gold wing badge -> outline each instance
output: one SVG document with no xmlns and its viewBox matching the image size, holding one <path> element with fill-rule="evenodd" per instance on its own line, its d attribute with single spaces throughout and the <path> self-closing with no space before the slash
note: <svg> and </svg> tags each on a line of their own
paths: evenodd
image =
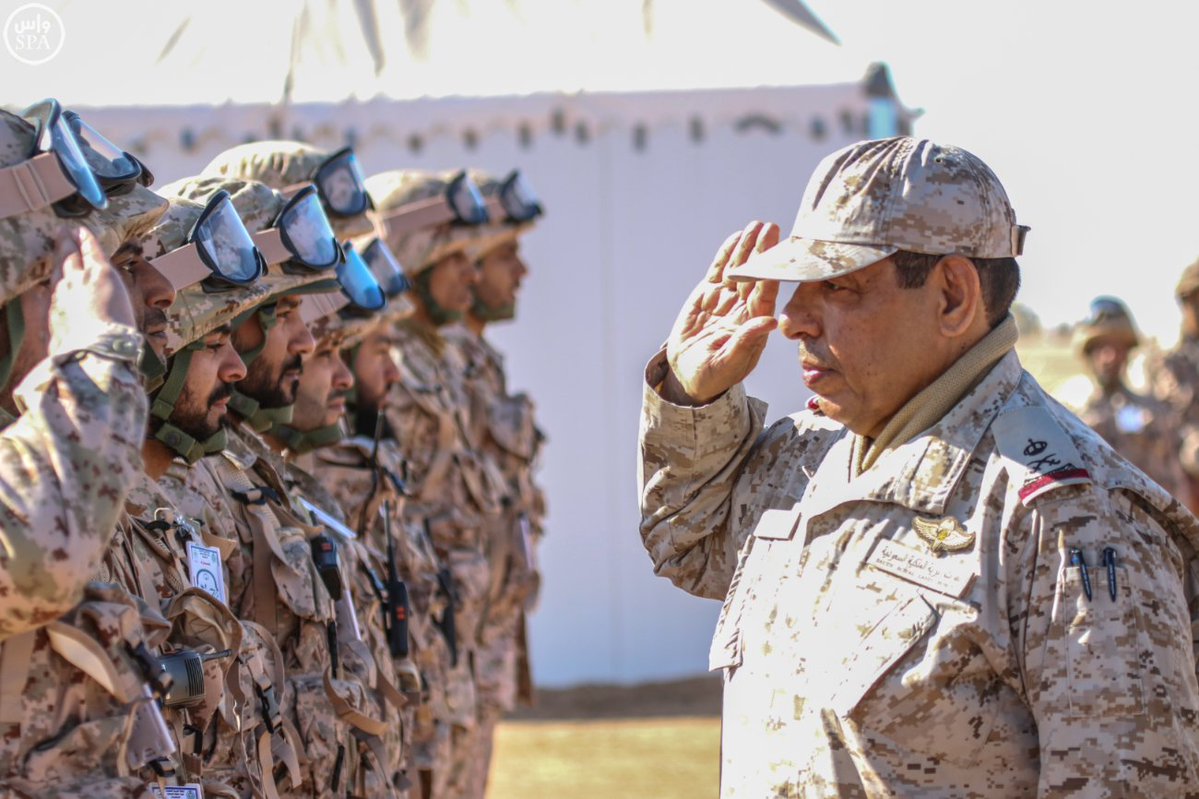
<svg viewBox="0 0 1199 799">
<path fill-rule="evenodd" d="M 966 531 L 954 517 L 947 517 L 937 520 L 931 520 L 917 517 L 913 521 L 915 533 L 927 543 L 933 553 L 938 554 L 945 552 L 955 552 L 971 549 L 975 540 L 975 534 Z"/>
</svg>

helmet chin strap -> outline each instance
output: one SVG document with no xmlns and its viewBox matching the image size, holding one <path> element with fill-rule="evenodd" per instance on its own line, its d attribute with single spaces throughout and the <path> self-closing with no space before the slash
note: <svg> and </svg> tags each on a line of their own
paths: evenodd
<svg viewBox="0 0 1199 799">
<path fill-rule="evenodd" d="M 166 363 L 152 348 L 148 343 L 143 343 L 142 351 L 138 363 L 140 371 L 144 379 L 145 388 L 148 394 L 152 394 L 163 385 L 167 369 Z"/>
<path fill-rule="evenodd" d="M 435 300 L 430 289 L 431 275 L 434 270 L 430 268 L 418 274 L 414 280 L 415 290 L 431 320 L 435 326 L 440 327 L 462 319 L 463 313 L 446 309 Z"/>
<path fill-rule="evenodd" d="M 11 377 L 17 354 L 22 346 L 25 336 L 25 323 L 22 305 L 19 297 L 4 306 L 6 324 L 9 341 L 9 350 L 0 357 L 0 389 L 7 388 Z"/>
<path fill-rule="evenodd" d="M 153 437 L 184 459 L 190 465 L 206 455 L 219 452 L 225 448 L 227 442 L 226 431 L 222 428 L 204 441 L 200 441 L 169 422 L 183 389 L 192 355 L 203 348 L 203 341 L 196 341 L 177 351 L 164 371 L 166 375 L 156 395 L 152 395 L 150 414 L 152 418 L 159 420 L 160 424 Z M 150 355 L 156 358 L 151 351 Z"/>
<path fill-rule="evenodd" d="M 302 431 L 282 423 L 278 423 L 271 426 L 268 433 L 282 442 L 287 450 L 296 455 L 302 455 L 317 449 L 333 445 L 340 441 L 344 438 L 344 431 L 339 423 L 320 427 L 310 431 Z"/>
<path fill-rule="evenodd" d="M 242 417 L 251 429 L 260 433 L 267 431 L 275 424 L 285 424 L 291 421 L 294 406 L 289 405 L 278 408 L 262 408 L 259 402 L 234 388 L 229 403 L 230 409 Z M 239 353 L 247 369 L 263 352 L 269 332 L 277 324 L 276 307 L 273 303 L 260 306 L 237 317 L 232 324 L 234 331 L 256 314 L 263 333 L 262 340 L 257 347 Z"/>
<path fill-rule="evenodd" d="M 489 305 L 479 298 L 476 292 L 472 305 L 471 315 L 480 320 L 486 322 L 504 321 L 515 318 L 515 302 L 494 307 Z"/>
</svg>

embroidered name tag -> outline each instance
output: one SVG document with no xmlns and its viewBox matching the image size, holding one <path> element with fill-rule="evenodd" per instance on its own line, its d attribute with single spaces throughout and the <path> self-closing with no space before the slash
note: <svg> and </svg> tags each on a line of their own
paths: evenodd
<svg viewBox="0 0 1199 799">
<path fill-rule="evenodd" d="M 960 598 L 970 586 L 975 576 L 972 558 L 958 557 L 940 557 L 903 546 L 888 539 L 879 539 L 866 561 L 868 565 L 920 586 L 951 596 Z"/>
<path fill-rule="evenodd" d="M 209 547 L 190 541 L 187 545 L 187 553 L 191 584 L 205 591 L 218 599 L 223 603 L 228 604 L 228 600 L 224 583 L 222 563 L 220 550 L 214 547 Z"/>
</svg>

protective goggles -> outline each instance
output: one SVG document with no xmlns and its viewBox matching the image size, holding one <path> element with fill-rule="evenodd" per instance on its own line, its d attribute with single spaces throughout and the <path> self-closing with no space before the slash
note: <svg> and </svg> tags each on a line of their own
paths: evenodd
<svg viewBox="0 0 1199 799">
<path fill-rule="evenodd" d="M 388 299 L 395 297 L 410 290 L 411 285 L 403 271 L 401 265 L 383 239 L 375 238 L 363 249 L 361 256 L 368 266 Z"/>
<path fill-rule="evenodd" d="M 323 272 L 341 263 L 344 257 L 324 210 L 316 188 L 309 183 L 291 197 L 271 227 L 254 234 L 253 241 L 262 253 L 268 264 L 283 263 L 285 268 L 289 265 Z"/>
<path fill-rule="evenodd" d="M 107 196 L 112 197 L 127 194 L 139 183 L 147 188 L 155 179 L 149 169 L 136 157 L 121 149 L 101 134 L 74 111 L 64 109 L 63 114 L 71 128 L 87 162 Z"/>
<path fill-rule="evenodd" d="M 355 217 L 373 209 L 373 204 L 365 186 L 365 178 L 353 150 L 348 147 L 339 151 L 326 160 L 317 171 L 313 179 L 321 199 L 329 213 L 341 217 Z"/>
<path fill-rule="evenodd" d="M 486 223 L 490 218 L 486 204 L 478 187 L 466 172 L 462 170 L 449 181 L 442 196 L 414 202 L 380 214 L 380 218 L 390 232 L 400 234 L 448 223 L 475 225 Z"/>
<path fill-rule="evenodd" d="M 344 259 L 336 268 L 336 278 L 341 290 L 337 292 L 308 295 L 301 308 L 301 316 L 305 323 L 310 323 L 327 315 L 347 309 L 353 313 L 366 314 L 381 310 L 387 303 L 387 297 L 368 265 L 348 241 L 343 247 Z"/>
<path fill-rule="evenodd" d="M 203 282 L 206 289 L 214 291 L 235 286 L 243 286 L 254 282 L 266 273 L 266 262 L 243 223 L 227 191 L 221 190 L 212 195 L 202 213 L 186 237 L 184 245 L 149 262 L 169 280 L 176 291 Z"/>
<path fill-rule="evenodd" d="M 28 160 L 0 170 L 0 219 L 52 205 L 60 217 L 80 217 L 107 206 L 107 196 L 73 129 L 56 100 L 48 99 L 25 110 L 22 115 L 36 126 L 34 148 Z"/>
<path fill-rule="evenodd" d="M 544 213 L 540 200 L 530 184 L 518 170 L 514 170 L 500 185 L 498 191 L 488 199 L 488 209 L 492 219 L 504 219 L 516 223 L 529 222 Z"/>
</svg>

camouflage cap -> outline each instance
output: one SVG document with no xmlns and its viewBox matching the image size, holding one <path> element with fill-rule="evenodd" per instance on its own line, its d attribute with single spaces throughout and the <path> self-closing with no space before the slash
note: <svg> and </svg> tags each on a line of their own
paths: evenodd
<svg viewBox="0 0 1199 799">
<path fill-rule="evenodd" d="M 1139 336 L 1127 307 L 1119 300 L 1113 297 L 1103 296 L 1092 300 L 1089 316 L 1075 327 L 1072 339 L 1072 344 L 1077 353 L 1085 354 L 1094 343 L 1101 339 L 1115 340 L 1135 348 L 1139 343 Z"/>
<path fill-rule="evenodd" d="M 1185 268 L 1176 287 L 1176 297 L 1179 299 L 1184 299 L 1196 292 L 1199 288 L 1199 258 L 1197 260 Z"/>
<path fill-rule="evenodd" d="M 122 243 L 121 232 L 108 227 L 119 217 L 111 216 L 100 218 L 94 212 L 86 217 L 75 219 L 61 219 L 51 206 L 47 206 L 0 219 L 0 306 L 50 276 L 53 269 L 52 257 L 59 231 L 82 224 L 93 232 L 107 255 L 112 256 Z M 20 116 L 0 110 L 0 168 L 10 167 L 28 160 L 35 147 L 35 128 Z"/>
<path fill-rule="evenodd" d="M 908 137 L 863 141 L 833 153 L 820 163 L 806 187 L 790 238 L 728 272 L 732 279 L 767 279 L 789 281 L 821 281 L 856 271 L 902 250 L 933 255 L 957 254 L 974 258 L 999 258 L 1020 256 L 1027 228 L 1018 224 L 1004 188 L 986 163 L 962 148 Z"/>
<path fill-rule="evenodd" d="M 271 296 L 269 288 L 261 282 L 249 286 L 233 287 L 217 292 L 210 292 L 200 283 L 178 291 L 174 304 L 166 311 L 168 316 L 166 355 L 170 356 L 189 344 L 197 341 L 223 325 L 230 324 L 244 313 L 268 301 Z"/>
<path fill-rule="evenodd" d="M 451 254 L 469 252 L 470 245 L 482 235 L 485 225 L 469 225 L 442 223 L 413 230 L 394 229 L 380 219 L 384 239 L 408 276 L 414 278 Z M 405 206 L 445 195 L 451 180 L 458 172 L 438 174 L 414 170 L 394 170 L 367 177 L 366 184 L 379 214 Z"/>
<path fill-rule="evenodd" d="M 335 153 L 296 141 L 262 141 L 235 146 L 216 156 L 201 172 L 201 176 L 219 176 L 257 180 L 276 190 L 286 190 L 314 180 L 318 171 Z M 367 213 L 344 216 L 329 212 L 329 220 L 339 240 L 372 233 L 375 226 Z"/>
<path fill-rule="evenodd" d="M 287 203 L 287 198 L 260 181 L 219 176 L 200 176 L 180 180 L 163 187 L 162 192 L 204 203 L 218 191 L 223 190 L 229 193 L 231 201 L 249 232 L 253 234 L 270 228 Z M 262 302 L 303 289 L 326 291 L 336 289 L 336 283 L 325 285 L 334 275 L 332 270 L 320 271 L 301 269 L 286 271 L 279 265 L 272 265 L 266 274 L 257 282 L 269 292 Z"/>
<path fill-rule="evenodd" d="M 330 302 L 338 294 L 328 293 L 307 297 L 301 309 L 301 315 L 314 339 L 321 345 L 342 349 L 354 346 L 374 327 L 382 322 L 384 317 L 378 314 L 366 315 L 346 312 L 337 301 Z"/>
</svg>

